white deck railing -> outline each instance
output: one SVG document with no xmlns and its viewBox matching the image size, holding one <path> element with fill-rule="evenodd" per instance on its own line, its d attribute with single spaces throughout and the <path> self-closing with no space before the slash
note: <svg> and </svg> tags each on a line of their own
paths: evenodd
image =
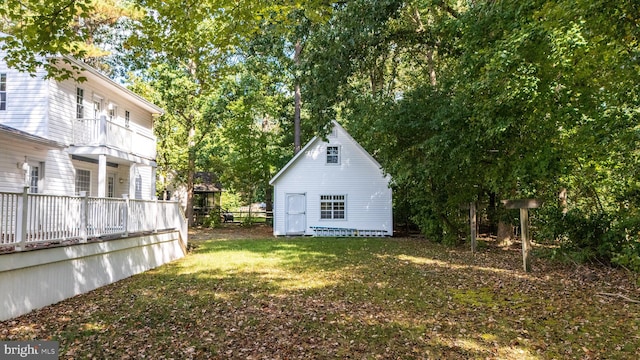
<svg viewBox="0 0 640 360">
<path fill-rule="evenodd" d="M 156 158 L 156 137 L 149 131 L 147 132 L 123 126 L 117 123 L 106 120 L 106 117 L 95 119 L 75 119 L 73 123 L 73 144 L 77 146 L 98 146 L 107 145 L 129 153 L 152 159 Z"/>
<path fill-rule="evenodd" d="M 66 241 L 85 242 L 92 239 L 108 236 L 126 236 L 131 233 L 155 232 L 166 230 L 178 230 L 185 245 L 187 241 L 187 223 L 178 202 L 169 201 L 102 198 L 83 196 L 60 196 L 37 194 L 29 194 L 26 190 L 22 193 L 0 193 L 0 250 L 12 249 L 20 251 L 47 243 L 58 244 Z"/>
</svg>

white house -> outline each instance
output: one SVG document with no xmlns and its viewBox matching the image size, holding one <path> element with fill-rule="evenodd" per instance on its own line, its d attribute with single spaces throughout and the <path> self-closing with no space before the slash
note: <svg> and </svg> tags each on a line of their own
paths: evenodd
<svg viewBox="0 0 640 360">
<path fill-rule="evenodd" d="M 44 71 L 38 71 L 34 77 L 7 67 L 4 54 L 0 52 L 0 291 L 0 322 L 147 270 L 185 256 L 188 237 L 187 224 L 177 202 L 159 201 L 155 199 L 156 138 L 153 134 L 154 117 L 162 113 L 161 109 L 79 61 L 64 56 L 65 66 L 79 67 L 86 82 L 46 80 Z"/>
<path fill-rule="evenodd" d="M 78 82 L 71 80 L 58 81 L 45 78 L 45 70 L 38 71 L 35 77 L 7 67 L 4 61 L 4 53 L 0 52 L 0 192 L 21 192 L 25 185 L 30 185 L 29 192 L 53 195 L 75 195 L 83 191 L 95 197 L 122 197 L 123 193 L 134 199 L 150 199 L 155 196 L 156 138 L 153 134 L 154 117 L 162 113 L 161 109 L 90 67 L 69 57 L 60 58 L 80 68 L 86 81 Z"/>
<path fill-rule="evenodd" d="M 392 192 L 389 187 L 390 177 L 384 174 L 379 163 L 350 136 L 344 128 L 334 121 L 333 128 L 326 141 L 316 136 L 271 179 L 270 184 L 274 186 L 274 222 L 273 227 L 275 236 L 294 235 L 339 236 L 393 236 Z"/>
</svg>

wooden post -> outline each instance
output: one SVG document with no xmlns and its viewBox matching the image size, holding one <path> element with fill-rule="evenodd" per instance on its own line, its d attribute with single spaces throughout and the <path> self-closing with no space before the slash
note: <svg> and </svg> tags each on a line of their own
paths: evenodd
<svg viewBox="0 0 640 360">
<path fill-rule="evenodd" d="M 88 230 L 89 232 L 88 225 L 89 227 L 88 221 L 89 209 L 88 196 L 88 192 L 84 191 L 80 191 L 79 194 L 81 198 L 81 211 L 80 234 L 81 237 L 80 242 L 82 243 L 86 243 L 88 238 Z"/>
<path fill-rule="evenodd" d="M 525 272 L 531 272 L 531 263 L 530 258 L 531 246 L 529 232 L 529 222 L 528 209 L 533 208 L 538 208 L 542 203 L 536 199 L 520 199 L 518 200 L 502 200 L 502 202 L 507 209 L 520 209 L 521 238 L 522 245 L 523 267 Z"/>
<path fill-rule="evenodd" d="M 26 243 L 27 233 L 28 211 L 28 194 L 29 186 L 24 186 L 22 196 L 18 199 L 17 208 L 16 221 L 17 219 L 16 238 L 16 242 L 15 251 L 20 251 L 24 250 Z"/>
<path fill-rule="evenodd" d="M 530 255 L 531 246 L 529 234 L 529 221 L 528 208 L 520 208 L 521 239 L 522 245 L 523 267 L 526 272 L 530 272 L 531 268 L 531 264 Z"/>
<path fill-rule="evenodd" d="M 473 255 L 476 251 L 476 246 L 477 248 L 476 239 L 477 220 L 476 209 L 476 203 L 472 201 L 469 205 L 470 213 L 470 227 L 471 247 L 471 251 Z"/>
<path fill-rule="evenodd" d="M 129 232 L 128 228 L 129 224 L 128 220 L 130 203 L 129 196 L 128 194 L 122 194 L 122 198 L 126 199 L 125 200 L 125 204 L 122 217 L 123 217 L 123 224 L 124 232 L 123 237 L 127 237 Z"/>
</svg>

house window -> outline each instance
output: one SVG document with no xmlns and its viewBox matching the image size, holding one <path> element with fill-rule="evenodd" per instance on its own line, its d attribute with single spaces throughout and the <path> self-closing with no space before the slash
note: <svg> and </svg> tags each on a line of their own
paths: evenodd
<svg viewBox="0 0 640 360">
<path fill-rule="evenodd" d="M 107 188 L 107 197 L 112 198 L 114 197 L 115 191 L 115 177 L 116 176 L 112 175 L 108 177 Z"/>
<path fill-rule="evenodd" d="M 94 102 L 94 119 L 100 119 L 102 114 L 102 100 L 98 99 L 95 99 Z"/>
<path fill-rule="evenodd" d="M 7 85 L 7 78 L 6 73 L 2 73 L 1 75 L 0 73 L 0 111 L 5 110 L 6 110 L 7 106 L 7 93 L 6 89 Z"/>
<path fill-rule="evenodd" d="M 114 122 L 117 118 L 118 113 L 117 109 L 118 110 L 116 105 L 111 104 L 110 106 L 109 113 L 109 121 Z"/>
<path fill-rule="evenodd" d="M 346 201 L 345 203 L 346 195 L 321 195 L 320 200 L 320 219 L 345 219 L 346 213 Z"/>
<path fill-rule="evenodd" d="M 329 164 L 339 164 L 340 162 L 340 154 L 339 150 L 340 150 L 338 146 L 328 146 L 327 148 L 326 155 L 327 155 L 326 159 L 326 163 Z"/>
<path fill-rule="evenodd" d="M 91 175 L 89 170 L 76 169 L 76 173 L 75 184 L 76 191 L 76 195 L 79 195 L 81 191 L 85 191 L 88 195 L 90 192 L 90 181 Z"/>
<path fill-rule="evenodd" d="M 125 127 L 128 128 L 129 128 L 130 122 L 130 113 L 127 109 L 127 111 L 125 111 Z"/>
<path fill-rule="evenodd" d="M 83 119 L 84 117 L 84 89 L 80 88 L 77 88 L 77 95 L 76 104 L 77 102 L 76 111 L 76 118 L 79 119 Z"/>
<path fill-rule="evenodd" d="M 32 163 L 29 167 L 29 193 L 39 193 L 41 182 L 43 178 L 43 167 L 44 169 L 43 163 Z"/>
</svg>

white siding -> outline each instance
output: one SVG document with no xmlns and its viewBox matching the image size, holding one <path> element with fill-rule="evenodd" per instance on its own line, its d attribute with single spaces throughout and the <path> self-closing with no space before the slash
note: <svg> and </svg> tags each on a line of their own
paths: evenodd
<svg viewBox="0 0 640 360">
<path fill-rule="evenodd" d="M 151 199 L 155 194 L 155 171 L 153 167 L 135 163 L 136 156 L 143 158 L 142 162 L 149 164 L 155 159 L 156 140 L 153 134 L 153 115 L 158 109 L 105 78 L 87 70 L 82 74 L 88 80 L 81 83 L 71 80 L 60 81 L 44 79 L 45 72 L 40 70 L 35 78 L 7 67 L 3 60 L 4 54 L 0 51 L 0 73 L 7 73 L 7 109 L 0 112 L 0 124 L 4 125 L 66 145 L 72 145 L 74 126 L 76 119 L 76 88 L 81 87 L 84 91 L 85 118 L 94 118 L 93 101 L 99 98 L 102 103 L 102 113 L 108 118 L 110 103 L 117 108 L 113 122 L 125 127 L 125 111 L 130 113 L 129 129 L 135 133 L 132 137 L 133 141 L 126 142 L 129 146 L 114 146 L 120 150 L 108 152 L 107 162 L 120 164 L 117 168 L 107 166 L 107 174 L 115 177 L 114 196 L 119 197 L 124 193 L 133 198 Z M 76 167 L 91 171 L 91 196 L 98 195 L 98 165 L 91 162 L 72 161 L 69 152 L 96 159 L 103 147 L 86 146 L 82 148 L 56 149 L 0 134 L 0 191 L 22 191 L 24 179 L 16 164 L 26 156 L 31 160 L 45 163 L 42 192 L 59 195 L 75 195 L 75 181 Z"/>
<path fill-rule="evenodd" d="M 0 123 L 38 136 L 47 137 L 47 98 L 46 81 L 42 80 L 43 73 L 39 72 L 36 77 L 32 77 L 27 74 L 8 68 L 6 64 L 2 59 L 4 58 L 4 53 L 0 51 L 0 73 L 7 73 L 7 105 L 6 110 L 0 111 Z"/>
<path fill-rule="evenodd" d="M 44 163 L 42 189 L 38 192 L 59 195 L 71 195 L 73 192 L 73 188 L 69 186 L 72 177 L 73 172 L 68 154 L 62 150 L 56 149 L 50 150 L 43 146 L 39 145 L 35 145 L 24 140 L 12 139 L 5 135 L 0 135 L 0 191 L 7 192 L 21 192 L 23 188 L 25 179 L 23 170 L 18 168 L 18 164 L 24 162 L 26 157 L 29 162 L 39 162 Z"/>
<path fill-rule="evenodd" d="M 124 194 L 126 194 L 133 198 L 133 194 L 129 189 L 129 177 L 130 167 L 122 164 L 118 164 L 118 167 L 108 166 L 106 167 L 107 179 L 111 174 L 115 179 L 114 197 L 119 198 Z M 72 190 L 72 193 L 75 193 L 75 169 L 87 170 L 90 171 L 90 196 L 97 196 L 98 192 L 98 164 L 90 162 L 78 160 L 72 160 L 73 166 L 73 176 L 70 182 Z M 107 194 L 107 190 L 108 182 L 105 182 L 105 194 Z M 120 179 L 122 179 L 123 183 L 120 183 Z M 149 197 L 145 197 L 144 199 L 149 199 Z"/>
<path fill-rule="evenodd" d="M 50 123 L 50 138 L 65 144 L 71 144 L 72 140 L 73 132 L 72 122 L 76 119 L 76 84 L 69 80 L 60 83 L 53 81 L 49 81 L 49 90 L 48 94 Z M 87 94 L 91 94 L 85 90 L 85 110 L 88 114 L 90 102 L 87 101 Z"/>
<path fill-rule="evenodd" d="M 317 138 L 296 161 L 277 178 L 274 184 L 274 235 L 285 235 L 285 193 L 306 193 L 307 236 L 312 234 L 311 226 L 349 228 L 363 230 L 385 230 L 389 236 L 393 232 L 391 191 L 388 186 L 388 181 L 376 164 L 352 138 L 340 127 L 336 137 L 329 138 L 330 145 L 340 147 L 341 162 L 337 165 L 326 164 L 326 149 L 328 144 Z M 346 220 L 330 220 L 320 219 L 320 195 L 346 195 Z"/>
<path fill-rule="evenodd" d="M 131 181 L 129 194 L 131 198 L 140 199 L 151 199 L 155 194 L 155 178 L 152 177 L 154 173 L 152 167 L 139 164 L 134 164 L 130 170 L 130 177 Z"/>
<path fill-rule="evenodd" d="M 113 104 L 116 108 L 116 116 L 113 122 L 125 126 L 125 111 L 130 111 L 130 122 L 129 127 L 136 132 L 152 136 L 152 114 L 136 105 L 130 100 L 90 80 L 82 83 L 77 83 L 71 80 L 67 80 L 59 83 L 51 81 L 49 97 L 51 121 L 50 125 L 51 139 L 69 144 L 71 140 L 73 122 L 76 118 L 76 89 L 80 86 L 84 91 L 84 98 L 85 118 L 94 118 L 93 103 L 94 99 L 101 99 L 102 111 L 105 116 L 109 116 L 109 105 Z"/>
</svg>

